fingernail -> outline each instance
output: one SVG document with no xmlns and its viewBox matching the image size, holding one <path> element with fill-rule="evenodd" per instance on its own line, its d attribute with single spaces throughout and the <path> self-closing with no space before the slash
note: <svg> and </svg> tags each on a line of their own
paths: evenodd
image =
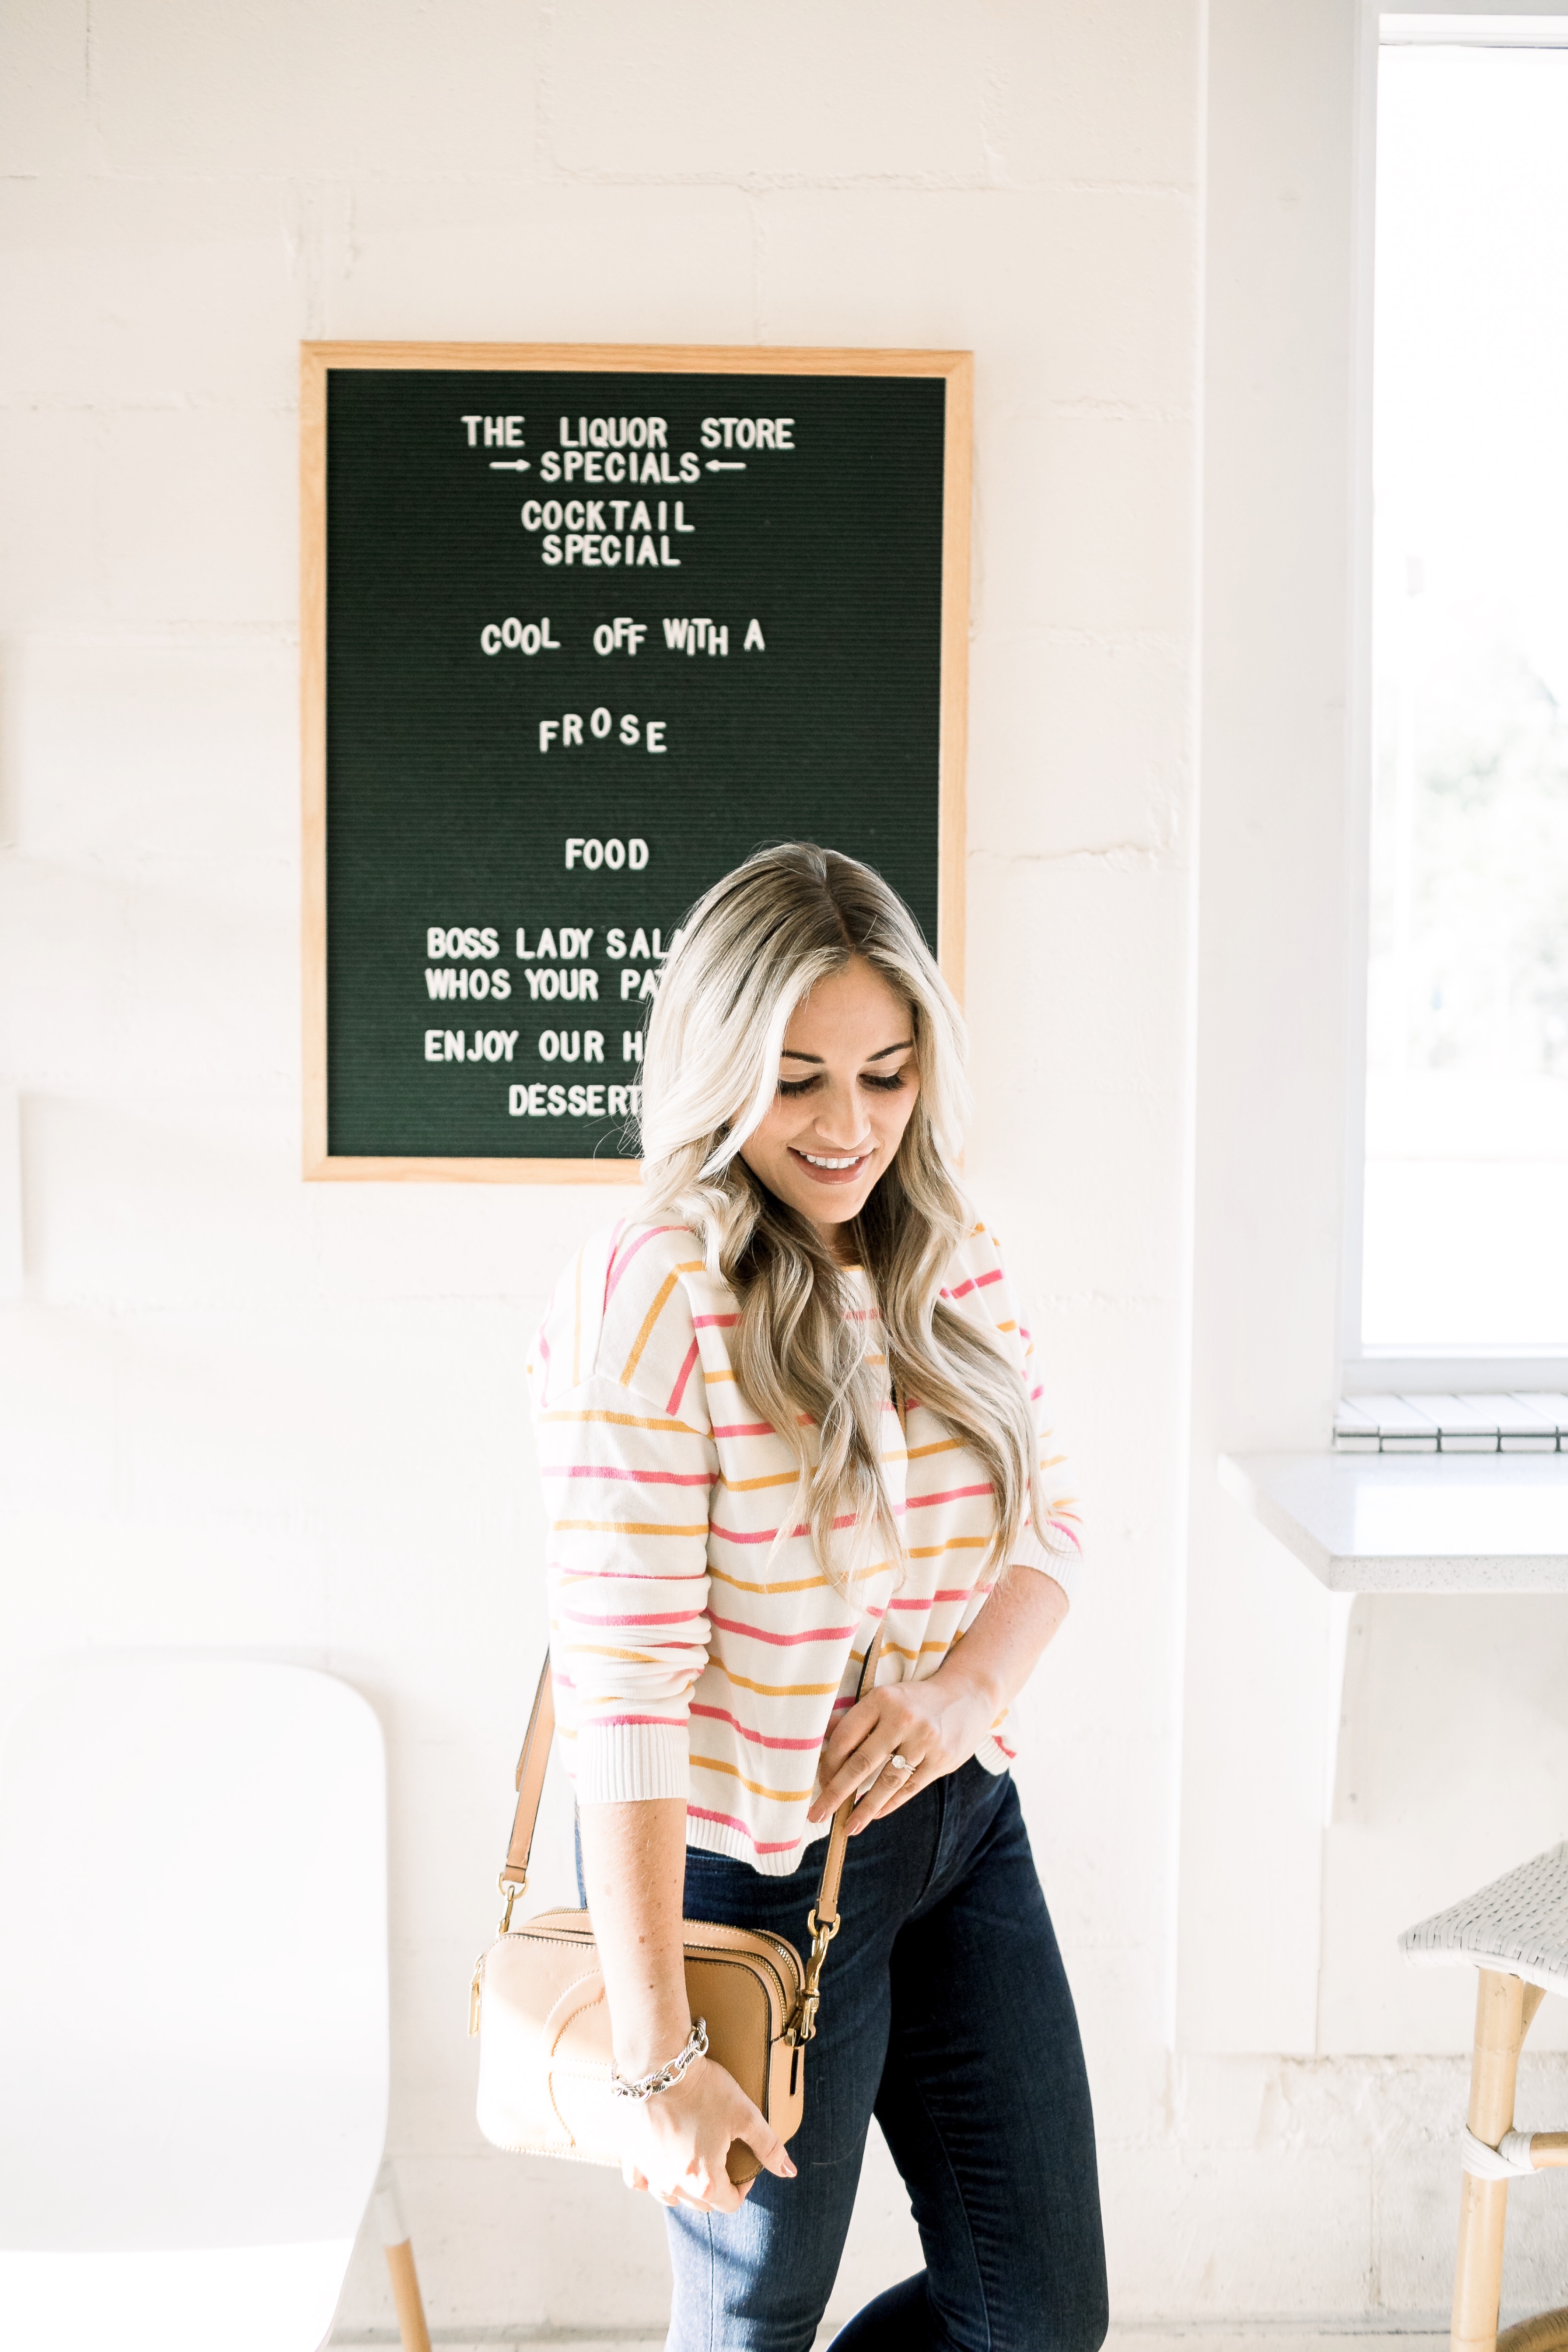
<svg viewBox="0 0 1568 2352">
<path fill-rule="evenodd" d="M 786 2176 L 792 2179 L 797 2177 L 797 2168 L 786 2158 L 785 2164 Z"/>
</svg>

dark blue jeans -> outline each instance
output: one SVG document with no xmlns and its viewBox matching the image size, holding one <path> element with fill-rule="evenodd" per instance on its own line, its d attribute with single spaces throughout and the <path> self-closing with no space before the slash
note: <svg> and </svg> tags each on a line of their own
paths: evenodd
<svg viewBox="0 0 1568 2352">
<path fill-rule="evenodd" d="M 909 2191 L 927 2267 L 866 2306 L 835 2339 L 839 2352 L 1097 2352 L 1108 2327 L 1107 2295 L 1091 2105 L 1075 2011 L 1012 1780 L 972 1763 L 849 1842 L 840 1902 L 842 1926 L 824 1969 L 817 2035 L 807 2049 L 804 2125 L 789 2147 L 799 2174 L 792 2182 L 762 2173 L 736 2215 L 668 2212 L 674 2292 L 668 2352 L 809 2352 L 835 2280 L 854 2203 L 869 2119 L 875 2114 Z M 815 1845 L 792 1876 L 766 1878 L 743 1863 L 689 1850 L 684 1892 L 687 1916 L 780 1932 L 805 1956 L 824 1848 Z"/>
</svg>

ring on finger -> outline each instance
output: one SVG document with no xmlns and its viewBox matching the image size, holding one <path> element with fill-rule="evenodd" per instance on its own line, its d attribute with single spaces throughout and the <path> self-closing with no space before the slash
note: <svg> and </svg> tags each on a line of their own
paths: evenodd
<svg viewBox="0 0 1568 2352">
<path fill-rule="evenodd" d="M 890 1769 L 901 1774 L 911 1773 L 916 1768 L 901 1752 L 894 1751 L 886 1760 L 885 1769 Z"/>
</svg>

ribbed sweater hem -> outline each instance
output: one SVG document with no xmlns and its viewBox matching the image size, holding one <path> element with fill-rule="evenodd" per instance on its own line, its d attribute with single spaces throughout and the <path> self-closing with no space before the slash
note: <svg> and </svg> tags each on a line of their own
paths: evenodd
<svg viewBox="0 0 1568 2352">
<path fill-rule="evenodd" d="M 1012 1556 L 1011 1564 L 1027 1568 L 1049 1576 L 1060 1584 L 1070 1601 L 1075 1598 L 1081 1568 L 1081 1555 L 1071 1549 L 1060 1551 L 1048 1550 L 1031 1529 L 1025 1528 Z"/>
<path fill-rule="evenodd" d="M 828 1834 L 831 1823 L 807 1824 L 800 1842 L 788 1843 L 782 1851 L 760 1850 L 739 1822 L 717 1821 L 689 1812 L 685 1838 L 688 1848 L 746 1864 L 763 1876 L 791 1875 L 812 1848 L 819 1846 Z M 583 1783 L 581 1753 L 574 1783 L 578 1801 L 637 1801 L 667 1795 L 686 1795 L 687 1790 L 647 1786 L 608 1788 L 603 1773 L 592 1790 Z M 976 1749 L 975 1760 L 994 1776 L 1010 1770 L 1012 1759 L 989 1734 Z M 617 1727 L 621 1729 L 648 1730 L 651 1727 Z"/>
<path fill-rule="evenodd" d="M 580 1728 L 575 1746 L 574 1783 L 578 1802 L 602 1803 L 688 1798 L 689 1787 L 689 1733 L 683 1725 L 634 1723 L 585 1726 Z"/>
</svg>

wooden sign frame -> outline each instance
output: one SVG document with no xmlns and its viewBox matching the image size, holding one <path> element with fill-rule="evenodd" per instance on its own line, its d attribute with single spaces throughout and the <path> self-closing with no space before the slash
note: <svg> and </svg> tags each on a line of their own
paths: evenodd
<svg viewBox="0 0 1568 2352">
<path fill-rule="evenodd" d="M 963 992 L 965 897 L 965 770 L 967 725 L 973 356 L 965 352 L 754 347 L 520 345 L 390 341 L 301 344 L 301 566 L 300 602 L 303 842 L 303 1175 L 307 1181 L 637 1183 L 641 1163 L 634 1160 L 333 1156 L 328 1150 L 327 818 L 326 695 L 327 618 L 327 389 L 329 371 L 348 369 L 848 376 L 941 378 L 945 382 L 940 703 L 938 957 L 944 976 L 962 1003 Z"/>
</svg>

